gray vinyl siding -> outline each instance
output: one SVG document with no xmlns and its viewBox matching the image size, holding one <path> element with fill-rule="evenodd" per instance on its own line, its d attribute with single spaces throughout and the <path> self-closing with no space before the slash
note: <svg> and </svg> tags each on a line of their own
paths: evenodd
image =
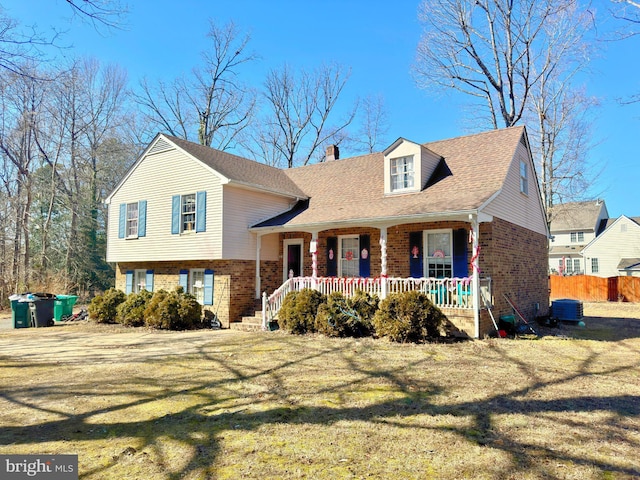
<svg viewBox="0 0 640 480">
<path fill-rule="evenodd" d="M 112 262 L 180 260 L 218 259 L 222 257 L 222 186 L 218 176 L 201 163 L 193 159 L 180 150 L 173 149 L 154 154 L 147 154 L 134 168 L 111 198 L 109 206 L 107 261 Z M 206 232 L 171 235 L 172 196 L 199 192 L 207 191 L 206 220 Z M 135 239 L 118 239 L 118 224 L 119 204 L 147 200 L 146 236 Z"/>
<path fill-rule="evenodd" d="M 484 212 L 494 216 L 544 235 L 547 235 L 546 219 L 543 209 L 533 164 L 529 156 L 527 148 L 520 142 L 518 148 L 509 168 L 504 184 L 499 194 L 485 207 Z M 520 163 L 521 159 L 527 162 L 528 168 L 528 196 L 520 192 Z"/>
<path fill-rule="evenodd" d="M 640 258 L 640 225 L 629 219 L 623 216 L 619 218 L 582 251 L 585 258 L 586 273 L 601 277 L 610 277 L 619 275 L 617 267 L 622 258 Z M 598 273 L 592 273 L 591 268 L 591 258 L 598 258 Z M 626 231 L 622 231 L 622 225 L 626 225 Z"/>
<path fill-rule="evenodd" d="M 292 205 L 292 199 L 228 185 L 224 187 L 224 206 L 222 220 L 224 227 L 223 250 L 223 257 L 227 259 L 233 259 L 252 260 L 256 258 L 257 239 L 256 235 L 249 232 L 248 228 L 252 225 L 288 210 Z M 261 255 L 262 260 L 272 259 L 273 253 L 262 244 Z"/>
</svg>

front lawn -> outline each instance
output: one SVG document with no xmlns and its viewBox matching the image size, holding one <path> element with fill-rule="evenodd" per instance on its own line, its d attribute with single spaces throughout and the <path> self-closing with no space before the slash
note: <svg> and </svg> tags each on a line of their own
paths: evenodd
<svg viewBox="0 0 640 480">
<path fill-rule="evenodd" d="M 565 329 L 566 336 L 529 340 L 496 339 L 452 344 L 403 345 L 368 339 L 330 339 L 318 336 L 292 336 L 278 332 L 250 333 L 223 331 L 156 332 L 150 330 L 82 325 L 0 332 L 0 453 L 78 453 L 81 479 L 122 479 L 355 478 L 592 479 L 640 477 L 640 320 L 626 319 L 635 328 L 611 341 L 570 338 L 575 332 L 586 338 L 591 324 L 602 339 L 602 332 L 587 318 L 587 330 Z"/>
</svg>

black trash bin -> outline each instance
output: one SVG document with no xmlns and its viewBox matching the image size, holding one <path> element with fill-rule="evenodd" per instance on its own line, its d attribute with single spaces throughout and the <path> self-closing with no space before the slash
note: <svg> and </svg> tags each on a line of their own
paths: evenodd
<svg viewBox="0 0 640 480">
<path fill-rule="evenodd" d="M 54 306 L 56 298 L 56 295 L 47 293 L 33 293 L 27 295 L 27 300 L 29 303 L 29 307 L 32 327 L 45 327 L 54 325 Z"/>
</svg>

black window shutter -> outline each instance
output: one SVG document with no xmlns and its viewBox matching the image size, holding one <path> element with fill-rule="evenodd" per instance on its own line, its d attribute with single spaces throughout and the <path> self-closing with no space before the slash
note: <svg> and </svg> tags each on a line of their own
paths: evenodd
<svg viewBox="0 0 640 480">
<path fill-rule="evenodd" d="M 421 231 L 417 232 L 410 232 L 409 237 L 410 274 L 410 276 L 414 278 L 420 278 L 424 276 L 423 263 L 423 236 Z"/>
<path fill-rule="evenodd" d="M 370 235 L 360 235 L 359 244 L 359 271 L 360 277 L 370 277 Z"/>
<path fill-rule="evenodd" d="M 338 252 L 337 245 L 338 247 L 337 237 L 328 237 L 327 240 L 326 263 L 327 261 L 327 276 L 337 276 L 337 266 L 338 264 L 337 260 Z"/>
</svg>

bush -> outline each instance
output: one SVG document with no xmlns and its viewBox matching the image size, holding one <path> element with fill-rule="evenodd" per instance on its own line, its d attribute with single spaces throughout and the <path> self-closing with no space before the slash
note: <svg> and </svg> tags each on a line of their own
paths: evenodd
<svg viewBox="0 0 640 480">
<path fill-rule="evenodd" d="M 114 288 L 110 288 L 102 295 L 96 296 L 90 303 L 88 307 L 89 318 L 98 323 L 115 323 L 117 316 L 117 307 L 126 300 L 126 295 L 121 291 Z"/>
<path fill-rule="evenodd" d="M 278 321 L 280 328 L 290 333 L 298 334 L 313 333 L 315 330 L 315 319 L 320 305 L 326 301 L 326 297 L 318 291 L 310 289 L 304 289 L 298 292 L 291 292 L 284 298 L 282 306 L 278 313 Z"/>
<path fill-rule="evenodd" d="M 144 311 L 145 323 L 149 326 L 162 329 L 175 330 L 189 329 L 201 322 L 202 310 L 201 306 L 192 295 L 183 293 L 180 287 L 173 292 L 169 292 L 162 290 L 155 292 Z"/>
<path fill-rule="evenodd" d="M 145 322 L 144 312 L 148 303 L 153 296 L 153 294 L 147 290 L 143 290 L 138 293 L 132 293 L 127 296 L 125 301 L 117 307 L 117 316 L 116 321 L 124 325 L 135 326 L 142 326 Z"/>
<path fill-rule="evenodd" d="M 424 293 L 413 291 L 389 295 L 381 304 L 373 319 L 373 323 L 377 337 L 387 337 L 394 342 L 422 342 L 440 337 L 440 328 L 445 320 L 445 316 L 429 299 Z"/>
<path fill-rule="evenodd" d="M 347 299 L 339 292 L 335 292 L 329 295 L 326 302 L 319 306 L 315 321 L 315 327 L 316 331 L 328 336 L 345 337 L 357 337 L 370 336 L 373 330 L 371 320 L 377 308 L 377 299 L 363 292 L 358 291 L 353 298 Z"/>
</svg>

